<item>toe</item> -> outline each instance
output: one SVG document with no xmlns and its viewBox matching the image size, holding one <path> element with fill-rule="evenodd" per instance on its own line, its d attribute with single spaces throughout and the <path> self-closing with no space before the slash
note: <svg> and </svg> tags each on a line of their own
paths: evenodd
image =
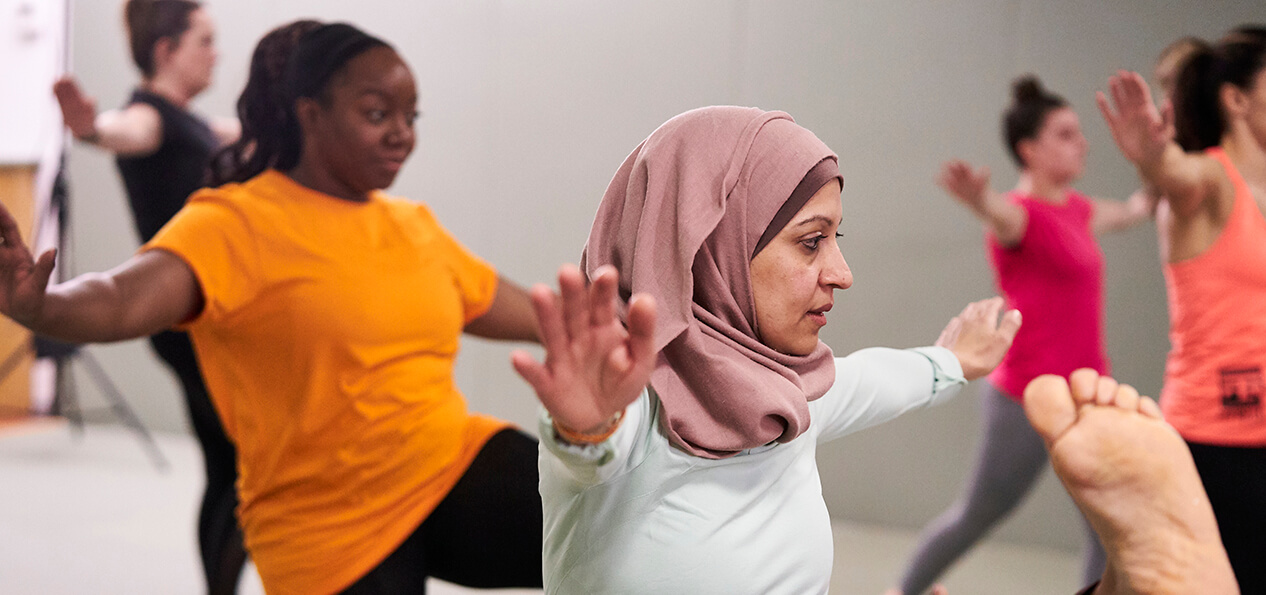
<svg viewBox="0 0 1266 595">
<path fill-rule="evenodd" d="M 1100 376 L 1097 383 L 1094 401 L 1096 405 L 1105 406 L 1111 405 L 1114 401 L 1119 384 L 1115 379 L 1107 376 Z"/>
<path fill-rule="evenodd" d="M 1076 422 L 1076 406 L 1068 385 L 1063 378 L 1053 375 L 1042 375 L 1030 382 L 1024 392 L 1024 408 L 1031 425 L 1048 442 L 1054 441 Z"/>
<path fill-rule="evenodd" d="M 1114 405 L 1121 409 L 1132 412 L 1137 411 L 1139 407 L 1139 396 L 1137 391 L 1131 385 L 1120 385 L 1115 394 L 1114 399 Z"/>
<path fill-rule="evenodd" d="M 1149 397 L 1141 397 L 1138 406 L 1138 411 L 1143 415 L 1155 419 L 1162 419 L 1162 413 L 1156 401 Z"/>
<path fill-rule="evenodd" d="M 1098 387 L 1099 373 L 1091 368 L 1083 368 L 1075 371 L 1069 377 L 1069 386 L 1071 390 L 1072 397 L 1078 406 L 1086 404 L 1094 403 Z"/>
</svg>

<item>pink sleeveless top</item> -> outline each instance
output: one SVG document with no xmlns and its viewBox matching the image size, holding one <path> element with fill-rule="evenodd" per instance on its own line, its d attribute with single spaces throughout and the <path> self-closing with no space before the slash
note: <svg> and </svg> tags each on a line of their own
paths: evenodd
<svg viewBox="0 0 1266 595">
<path fill-rule="evenodd" d="M 1169 300 L 1171 348 L 1167 363 L 1161 405 L 1165 418 L 1188 441 L 1225 446 L 1266 446 L 1266 423 L 1262 403 L 1266 382 L 1266 221 L 1243 178 L 1220 147 L 1205 151 L 1222 165 L 1234 187 L 1234 203 L 1225 227 L 1209 249 L 1194 258 L 1164 265 Z"/>
<path fill-rule="evenodd" d="M 992 384 L 1016 400 L 1021 400 L 1026 384 L 1041 374 L 1055 374 L 1066 377 L 1074 370 L 1084 367 L 1094 368 L 1102 374 L 1110 372 L 1103 339 L 1103 290 L 1104 258 L 1090 226 L 1094 205 L 1080 193 L 1070 192 L 1064 204 L 1053 204 L 1034 197 L 1013 192 L 1007 198 L 1025 209 L 1029 218 L 1023 237 L 1017 245 L 1008 247 L 999 244 L 992 234 L 985 235 L 998 289 L 1011 307 L 1019 310 L 1023 317 L 1023 324 L 1003 362 L 988 378 Z"/>
</svg>

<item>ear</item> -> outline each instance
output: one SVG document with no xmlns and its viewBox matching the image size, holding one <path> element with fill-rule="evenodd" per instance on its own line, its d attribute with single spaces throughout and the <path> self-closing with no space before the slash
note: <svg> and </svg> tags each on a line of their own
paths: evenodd
<svg viewBox="0 0 1266 595">
<path fill-rule="evenodd" d="M 176 39 L 171 37 L 163 37 L 154 43 L 153 54 L 153 63 L 155 72 L 161 70 L 170 60 L 172 54 L 176 48 Z"/>
<path fill-rule="evenodd" d="M 1237 116 L 1242 115 L 1248 110 L 1248 98 L 1246 93 L 1236 85 L 1229 83 L 1223 83 L 1219 91 L 1219 99 L 1223 110 L 1229 116 Z"/>
<path fill-rule="evenodd" d="M 1021 139 L 1016 146 L 1016 151 L 1025 167 L 1032 163 L 1032 154 L 1034 150 L 1033 144 L 1034 146 L 1035 139 Z"/>
<path fill-rule="evenodd" d="M 295 114 L 301 130 L 305 131 L 310 131 L 315 127 L 318 120 L 321 107 L 316 99 L 305 97 L 301 97 L 296 100 L 295 105 Z"/>
</svg>

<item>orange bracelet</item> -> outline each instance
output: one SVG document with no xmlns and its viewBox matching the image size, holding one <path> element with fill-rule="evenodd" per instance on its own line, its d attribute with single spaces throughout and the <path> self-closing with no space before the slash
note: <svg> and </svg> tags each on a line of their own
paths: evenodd
<svg viewBox="0 0 1266 595">
<path fill-rule="evenodd" d="M 599 433 L 587 434 L 568 429 L 561 425 L 555 420 L 553 426 L 556 436 L 565 442 L 573 445 L 584 446 L 595 445 L 603 442 L 610 438 L 620 427 L 624 414 L 623 410 L 616 414 L 609 420 L 607 429 Z"/>
</svg>

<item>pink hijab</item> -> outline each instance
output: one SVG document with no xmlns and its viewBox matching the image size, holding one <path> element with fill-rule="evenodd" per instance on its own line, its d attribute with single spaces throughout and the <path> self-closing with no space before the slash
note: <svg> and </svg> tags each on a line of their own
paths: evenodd
<svg viewBox="0 0 1266 595">
<path fill-rule="evenodd" d="M 805 176 L 825 159 L 838 180 L 837 156 L 811 132 L 795 124 L 789 114 L 721 105 L 688 111 L 663 124 L 629 155 L 614 176 L 602 200 L 581 261 L 581 269 L 591 278 L 601 265 L 612 264 L 619 272 L 619 296 L 626 301 L 635 293 L 647 293 L 656 300 L 658 318 L 654 344 L 660 355 L 650 383 L 663 405 L 663 424 L 672 443 L 691 455 L 721 459 L 774 441 L 789 442 L 809 428 L 808 402 L 822 396 L 835 380 L 832 352 L 821 340 L 809 356 L 781 354 L 759 341 L 749 265 L 761 236 Z"/>
</svg>

